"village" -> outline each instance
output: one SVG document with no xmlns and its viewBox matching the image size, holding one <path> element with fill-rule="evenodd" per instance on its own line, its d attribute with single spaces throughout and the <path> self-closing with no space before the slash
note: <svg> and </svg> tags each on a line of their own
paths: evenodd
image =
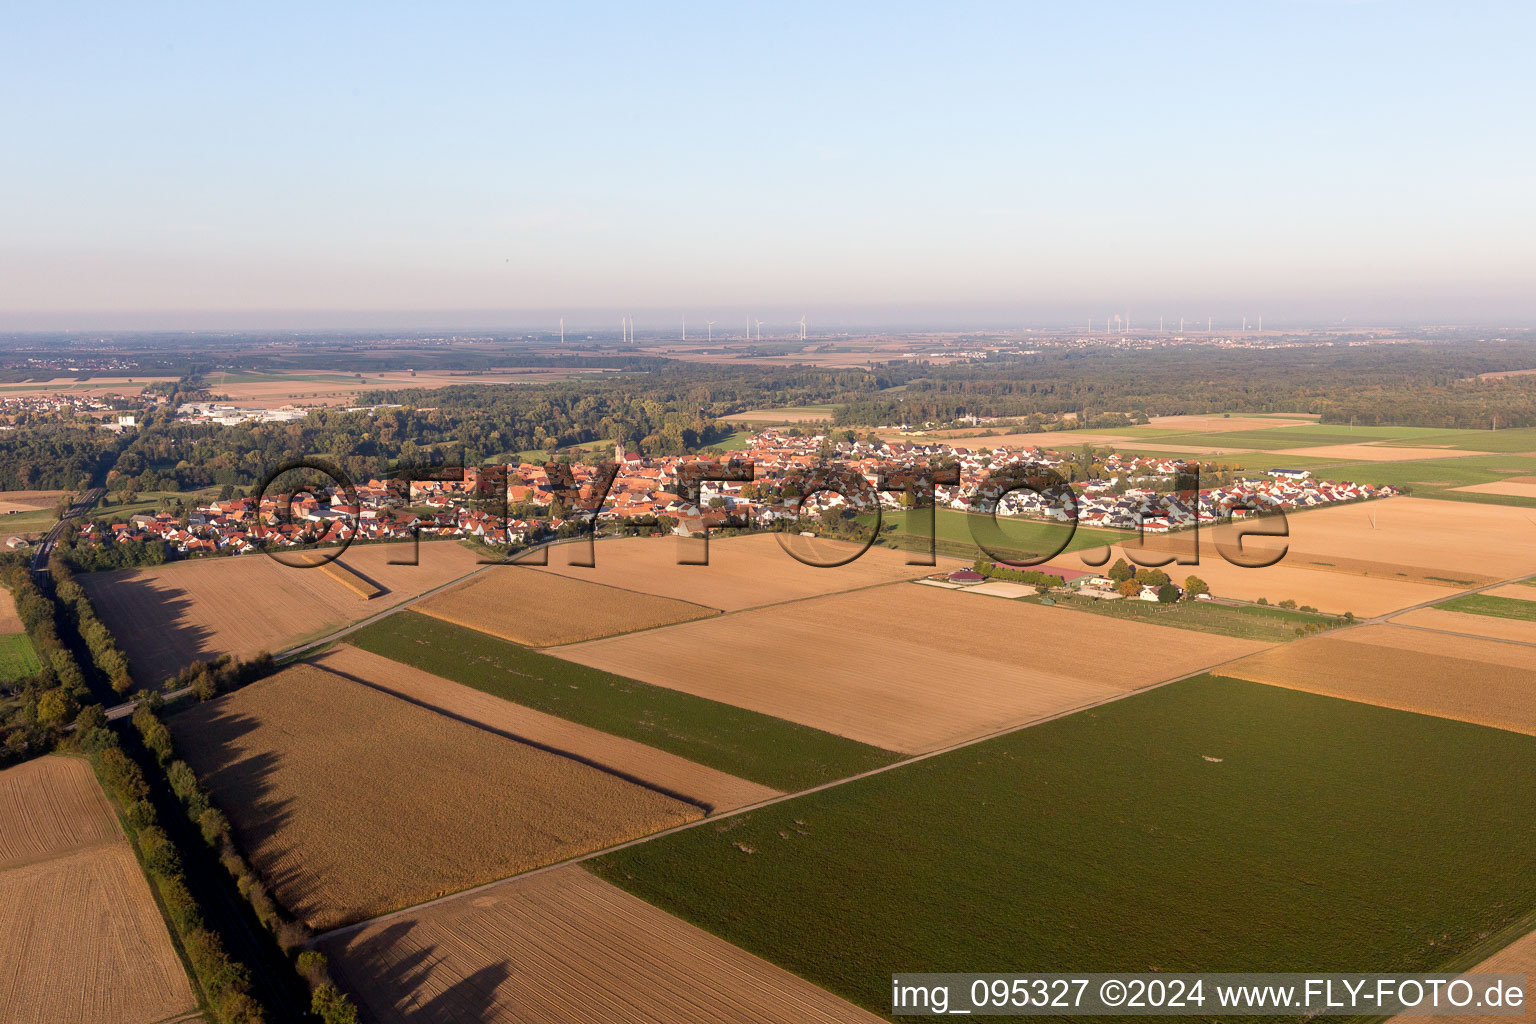
<svg viewBox="0 0 1536 1024">
<path fill-rule="evenodd" d="M 1170 490 L 1174 481 L 1194 479 L 1200 465 L 1180 459 L 1106 455 L 1098 478 L 1065 484 L 1067 456 L 1039 447 L 982 449 L 885 441 L 829 442 L 823 434 L 796 435 L 769 429 L 752 437 L 741 459 L 754 469 L 751 481 L 703 482 L 696 505 L 687 501 L 684 467 L 699 460 L 697 456 L 649 457 L 616 446 L 617 469 L 595 517 L 599 531 L 664 530 L 686 537 L 725 527 L 776 529 L 831 510 L 860 515 L 903 508 L 903 493 L 874 489 L 882 472 L 956 465 L 961 483 L 933 487 L 936 507 L 1056 522 L 1116 530 L 1161 533 L 1238 518 L 1392 496 L 1394 488 L 1314 479 L 1306 470 L 1271 469 L 1262 476 L 1197 490 Z M 520 546 L 587 527 L 598 466 L 571 463 L 568 479 L 553 478 L 542 464 L 506 466 L 505 507 L 497 499 L 498 467 L 468 467 L 457 481 L 411 481 L 408 498 L 401 482 L 373 478 L 354 487 L 356 505 L 338 489 L 207 501 L 176 515 L 166 511 L 134 515 L 123 522 L 85 522 L 76 543 L 103 544 L 161 540 L 180 555 L 233 554 L 323 542 L 399 540 L 421 535 L 468 538 L 499 546 Z M 838 466 L 844 479 L 869 485 L 801 494 L 793 484 L 827 464 Z M 1020 487 L 995 497 L 998 482 L 1027 467 L 1030 473 L 1049 472 L 1058 482 L 1036 490 Z"/>
</svg>

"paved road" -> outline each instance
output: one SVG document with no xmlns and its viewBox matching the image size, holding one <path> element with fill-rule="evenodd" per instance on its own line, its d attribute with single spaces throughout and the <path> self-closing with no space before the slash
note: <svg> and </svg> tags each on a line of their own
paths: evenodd
<svg viewBox="0 0 1536 1024">
<path fill-rule="evenodd" d="M 95 506 L 104 493 L 104 486 L 88 490 L 66 513 L 39 544 L 34 554 L 31 566 L 32 572 L 40 574 L 46 572 L 48 560 L 66 523 L 87 513 Z"/>
</svg>

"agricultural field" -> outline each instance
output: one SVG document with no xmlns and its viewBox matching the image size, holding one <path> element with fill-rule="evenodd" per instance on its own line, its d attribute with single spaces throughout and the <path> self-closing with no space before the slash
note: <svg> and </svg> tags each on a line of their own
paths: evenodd
<svg viewBox="0 0 1536 1024">
<path fill-rule="evenodd" d="M 37 673 L 42 668 L 30 639 L 23 633 L 0 634 L 0 684 L 7 683 L 27 678 Z"/>
<path fill-rule="evenodd" d="M 1360 617 L 1372 617 L 1447 597 L 1458 589 L 1448 583 L 1391 578 L 1341 570 L 1338 556 L 1305 560 L 1292 551 L 1274 565 L 1253 568 L 1232 564 L 1219 553 L 1205 529 L 1201 531 L 1199 563 L 1195 565 L 1168 564 L 1159 567 L 1180 585 L 1189 574 L 1207 581 L 1214 596 L 1256 603 L 1261 597 L 1273 605 L 1286 599 L 1318 609 L 1325 614 L 1341 615 L 1348 612 Z M 1158 548 L 1130 548 L 1117 544 L 1101 567 L 1105 568 L 1135 550 L 1144 561 L 1155 562 Z M 1067 555 L 1057 560 L 1066 567 L 1089 568 L 1085 561 L 1073 566 L 1077 559 Z M 1468 580 L 1467 585 L 1487 581 L 1479 578 Z M 1042 571 L 1051 571 L 1049 565 L 1040 567 Z M 1255 541 L 1247 540 L 1245 550 Z M 1157 543 L 1169 538 L 1154 538 Z"/>
<path fill-rule="evenodd" d="M 569 555 L 558 546 L 550 552 L 550 566 L 541 570 L 632 592 L 655 595 L 729 611 L 806 598 L 900 580 L 913 579 L 940 569 L 957 569 L 969 564 L 940 557 L 938 567 L 907 565 L 908 554 L 874 546 L 849 564 L 828 568 L 806 565 L 781 549 L 777 534 L 757 533 L 709 540 L 707 565 L 678 565 L 678 558 L 699 556 L 698 541 L 675 538 L 626 538 L 595 543 L 594 568 L 566 565 Z M 849 557 L 859 549 L 846 542 L 816 538 L 815 556 L 829 560 Z M 585 551 L 580 544 L 563 547 Z"/>
<path fill-rule="evenodd" d="M 935 509 L 933 532 L 936 555 L 969 563 L 979 558 L 1002 556 L 1014 561 L 1030 561 L 1042 558 L 1060 549 L 1057 558 L 1081 550 L 1100 549 L 1126 537 L 1124 532 L 1083 527 L 1075 530 L 1065 524 L 1015 517 L 993 517 L 946 508 Z M 892 523 L 895 529 L 881 534 L 881 541 L 908 551 L 928 551 L 929 537 L 925 517 L 902 512 L 882 513 L 882 523 Z M 873 524 L 873 516 L 862 516 L 859 520 L 867 525 Z M 977 535 L 988 545 L 986 551 L 977 544 Z"/>
<path fill-rule="evenodd" d="M 1469 971 L 1477 973 L 1508 973 L 1525 974 L 1527 981 L 1527 998 L 1523 1013 L 1494 1017 L 1487 1015 L 1463 1014 L 1437 1014 L 1434 1018 L 1437 1024 L 1488 1024 L 1496 1019 L 1507 1024 L 1523 1024 L 1536 1017 L 1536 1011 L 1529 1000 L 1530 982 L 1536 975 L 1536 931 L 1532 931 L 1517 939 L 1485 959 L 1469 967 Z M 1422 1024 L 1422 1017 L 1415 1021 L 1415 1015 L 1404 1014 L 1391 1018 L 1387 1024 Z"/>
<path fill-rule="evenodd" d="M 310 665 L 300 665 L 168 719 L 179 749 L 233 823 L 242 847 L 282 903 L 311 928 L 323 931 L 698 818 L 702 809 L 561 755 L 508 739 Z"/>
<path fill-rule="evenodd" d="M 1521 454 L 1498 454 L 1494 455 L 1379 463 L 1353 462 L 1333 465 L 1319 474 L 1331 479 L 1344 479 L 1381 486 L 1389 485 L 1408 490 L 1416 497 L 1431 497 L 1446 500 L 1495 504 L 1536 504 L 1517 483 L 1505 483 L 1536 475 L 1536 458 Z"/>
<path fill-rule="evenodd" d="M 912 753 L 928 751 L 1037 719 L 1067 712 L 1178 675 L 1199 671 L 1264 648 L 1251 641 L 1087 615 L 1077 616 L 1026 602 L 982 598 L 930 587 L 894 584 L 558 648 L 554 653 L 563 659 L 785 719 L 876 746 Z"/>
<path fill-rule="evenodd" d="M 75 396 L 117 394 L 128 396 L 138 395 L 150 384 L 177 379 L 173 377 L 149 376 L 137 377 L 103 376 L 97 377 L 59 377 L 15 383 L 0 384 L 0 394 L 7 398 L 39 397 L 62 393 L 67 393 Z"/>
<path fill-rule="evenodd" d="M 41 667 L 33 647 L 16 612 L 13 593 L 8 589 L 0 585 L 0 684 L 28 677 L 39 671 Z"/>
<path fill-rule="evenodd" d="M 1413 460 L 1427 460 L 1464 457 L 1470 455 L 1484 455 L 1492 453 L 1443 448 L 1396 446 L 1368 442 L 1352 444 L 1335 444 L 1313 447 L 1277 449 L 1279 455 L 1298 455 L 1341 461 L 1390 462 Z"/>
<path fill-rule="evenodd" d="M 831 420 L 839 406 L 835 404 L 824 404 L 787 407 L 775 409 L 758 409 L 726 415 L 720 418 L 728 422 L 752 423 L 766 425 L 811 423 Z"/>
<path fill-rule="evenodd" d="M 536 711 L 653 747 L 730 775 L 784 791 L 803 789 L 893 762 L 895 753 L 791 722 L 549 656 L 504 640 L 405 610 L 347 636 L 350 644 Z"/>
<path fill-rule="evenodd" d="M 1536 738 L 1215 676 L 1203 675 L 877 775 L 603 855 L 587 866 L 621 888 L 871 1011 L 888 1012 L 891 965 L 912 964 L 934 971 L 973 971 L 977 964 L 1029 964 L 1042 971 L 1273 970 L 1281 965 L 1324 964 L 1337 971 L 1424 971 L 1479 951 L 1481 943 L 1536 911 Z"/>
<path fill-rule="evenodd" d="M 1536 735 L 1536 688 L 1530 684 L 1536 669 L 1536 647 L 1387 624 L 1374 624 L 1298 641 L 1225 666 L 1222 672 L 1233 677 Z"/>
<path fill-rule="evenodd" d="M 43 491 L 34 490 L 20 491 L 0 491 L 0 528 L 12 520 L 10 516 L 39 511 L 50 511 L 56 507 L 60 499 L 71 492 L 59 490 Z"/>
<path fill-rule="evenodd" d="M 718 614 L 717 610 L 692 603 L 626 590 L 551 573 L 536 572 L 520 565 L 501 566 L 413 606 L 420 613 L 530 646 L 548 646 L 635 631 Z"/>
<path fill-rule="evenodd" d="M 1188 629 L 1271 643 L 1285 642 L 1295 638 L 1297 629 L 1312 626 L 1332 628 L 1342 621 L 1334 617 L 1253 604 L 1231 605 L 1213 601 L 1182 601 L 1171 604 L 1151 603 L 1138 600 L 1103 600 L 1057 592 L 1051 596 L 1058 608 L 1098 615 L 1113 619 L 1144 622 L 1164 627 Z"/>
<path fill-rule="evenodd" d="M 344 986 L 374 1024 L 402 1024 L 424 1020 L 476 1021 L 485 1024 L 582 1021 L 591 1024 L 697 1024 L 704 1021 L 762 1022 L 793 1021 L 797 1024 L 876 1024 L 882 1019 L 659 909 L 574 866 L 508 882 L 475 896 L 421 909 L 322 940 L 320 946 Z"/>
<path fill-rule="evenodd" d="M 507 737 L 562 754 L 700 806 L 713 814 L 778 796 L 780 791 L 735 777 L 659 749 L 550 715 L 343 643 L 312 659 L 311 664 L 388 692 L 416 704 Z"/>
<path fill-rule="evenodd" d="M 1359 572 L 1375 576 L 1464 587 L 1536 572 L 1536 534 L 1526 512 L 1517 508 L 1400 497 L 1310 510 L 1287 515 L 1288 538 L 1249 537 L 1244 549 L 1260 552 L 1288 548 L 1283 564 L 1325 568 L 1345 574 Z M 1205 532 L 1201 542 L 1219 542 L 1246 524 L 1233 524 Z"/>
<path fill-rule="evenodd" d="M 411 544 L 353 545 L 341 559 L 346 566 L 384 592 L 371 600 L 322 569 L 289 567 L 261 554 L 182 561 L 153 568 L 79 574 L 100 616 L 119 639 L 139 687 L 152 687 L 192 662 L 228 653 L 242 659 L 263 651 L 278 652 L 315 639 L 482 568 L 477 554 L 461 544 L 440 541 L 420 544 L 419 565 L 390 565 L 389 560 L 411 558 Z"/>
<path fill-rule="evenodd" d="M 483 372 L 459 371 L 378 371 L 361 374 L 341 369 L 274 373 L 247 372 L 230 374 L 212 374 L 205 379 L 208 390 L 233 404 L 241 405 L 321 407 L 356 404 L 362 391 L 395 389 L 432 389 L 469 384 L 515 384 L 567 380 L 585 373 L 603 372 L 598 370 L 530 368 Z"/>
<path fill-rule="evenodd" d="M 191 1011 L 197 1006 L 191 987 L 138 863 L 86 761 L 49 755 L 0 772 L 0 1024 L 27 1024 L 55 1020 L 81 1024 L 150 1024 Z"/>
<path fill-rule="evenodd" d="M 1528 644 L 1536 644 L 1536 617 L 1527 618 L 1453 609 L 1451 601 L 1433 607 L 1417 609 L 1391 617 L 1389 621 L 1401 625 Z M 1489 597 L 1488 601 L 1505 601 L 1515 605 L 1532 603 Z"/>
</svg>

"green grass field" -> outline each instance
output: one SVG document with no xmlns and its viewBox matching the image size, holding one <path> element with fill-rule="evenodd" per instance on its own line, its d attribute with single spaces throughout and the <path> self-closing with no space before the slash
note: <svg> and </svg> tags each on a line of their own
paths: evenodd
<svg viewBox="0 0 1536 1024">
<path fill-rule="evenodd" d="M 23 632 L 13 634 L 0 634 L 0 683 L 8 683 L 31 676 L 39 671 L 41 667 L 30 639 Z"/>
<path fill-rule="evenodd" d="M 1414 496 L 1497 504 L 1536 506 L 1536 499 L 1517 496 L 1462 492 L 1455 488 L 1498 481 L 1514 476 L 1536 475 L 1536 458 L 1518 455 L 1497 454 L 1397 462 L 1362 462 L 1335 464 L 1321 474 L 1326 478 L 1408 488 Z"/>
<path fill-rule="evenodd" d="M 773 717 L 622 677 L 544 655 L 504 640 L 405 610 L 348 636 L 348 643 L 523 705 L 649 745 L 740 777 L 786 791 L 798 790 L 891 763 L 898 754 Z"/>
<path fill-rule="evenodd" d="M 1457 965 L 1510 937 L 1536 910 L 1536 737 L 1235 680 L 1204 675 L 861 780 L 646 842 L 589 862 L 594 872 L 643 898 L 876 1012 L 887 1012 L 893 971 L 1417 971 Z"/>
<path fill-rule="evenodd" d="M 997 519 L 999 533 L 994 537 L 987 533 L 990 517 L 942 508 L 936 510 L 934 532 L 937 555 L 972 560 L 990 556 L 977 546 L 971 531 L 973 524 L 980 528 L 982 537 L 997 555 L 1005 555 L 1016 560 L 1038 557 L 1049 553 L 1066 542 L 1062 554 L 1123 542 L 1132 535 L 1119 531 L 1109 531 L 1084 527 L 1074 530 L 1064 524 L 1017 518 L 1001 517 Z M 881 543 L 908 550 L 927 550 L 927 533 L 908 530 L 908 513 L 883 513 L 882 523 L 895 523 L 895 530 L 881 533 Z M 866 526 L 873 520 L 868 516 L 858 517 Z"/>
<path fill-rule="evenodd" d="M 1434 607 L 1444 610 L 1526 621 L 1536 621 L 1536 602 L 1519 599 L 1480 594 L 1471 594 L 1442 602 Z"/>
<path fill-rule="evenodd" d="M 1283 642 L 1296 639 L 1295 629 L 1314 624 L 1330 628 L 1341 621 L 1331 616 L 1249 604 L 1227 605 L 1209 601 L 1183 601 L 1173 604 L 1161 604 L 1129 599 L 1105 600 L 1075 596 L 1057 592 L 1051 596 L 1061 609 L 1180 628 L 1268 642 Z M 1175 565 L 1165 568 L 1180 585 L 1184 579 Z M 1024 598 L 1020 600 L 1038 603 L 1037 598 Z"/>
<path fill-rule="evenodd" d="M 19 511 L 13 514 L 0 514 L 0 539 L 12 536 L 24 536 L 32 534 L 46 534 L 59 519 L 51 508 L 32 511 Z"/>
</svg>

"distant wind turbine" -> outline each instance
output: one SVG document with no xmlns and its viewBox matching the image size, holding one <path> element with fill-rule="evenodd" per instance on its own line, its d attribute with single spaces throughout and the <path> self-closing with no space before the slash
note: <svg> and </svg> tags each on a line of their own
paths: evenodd
<svg viewBox="0 0 1536 1024">
<path fill-rule="evenodd" d="M 707 341 L 712 344 L 712 326 L 717 321 L 707 321 Z"/>
<path fill-rule="evenodd" d="M 800 333 L 800 340 L 806 340 L 807 334 L 806 316 L 803 313 L 802 316 L 798 322 Z"/>
</svg>

